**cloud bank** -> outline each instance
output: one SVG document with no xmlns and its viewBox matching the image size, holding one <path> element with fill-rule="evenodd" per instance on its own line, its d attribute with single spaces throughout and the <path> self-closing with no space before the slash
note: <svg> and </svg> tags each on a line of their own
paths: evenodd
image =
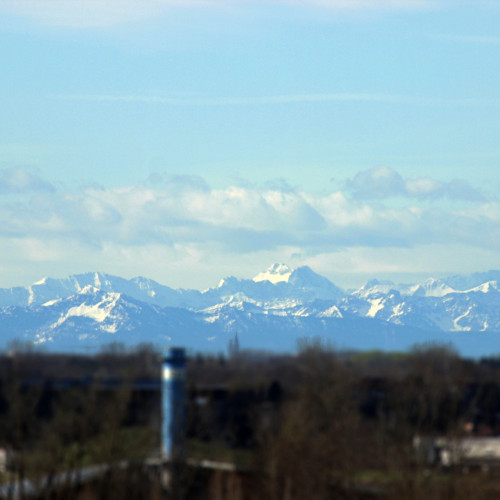
<svg viewBox="0 0 500 500">
<path fill-rule="evenodd" d="M 140 184 L 103 187 L 90 186 L 71 189 L 53 185 L 29 169 L 11 168 L 0 170 L 0 269 L 4 279 L 18 285 L 23 277 L 30 283 L 45 275 L 60 276 L 92 270 L 100 270 L 124 276 L 146 275 L 173 286 L 197 287 L 214 284 L 226 274 L 251 275 L 275 261 L 285 261 L 293 265 L 307 264 L 322 272 L 361 274 L 387 272 L 432 272 L 435 266 L 456 265 L 449 271 L 458 272 L 473 265 L 472 270 L 481 270 L 483 265 L 496 268 L 497 249 L 500 245 L 500 203 L 461 180 L 444 182 L 429 178 L 408 179 L 393 169 L 377 167 L 357 174 L 329 192 L 315 193 L 295 188 L 282 179 L 271 180 L 261 185 L 244 184 L 215 188 L 199 176 L 155 174 Z"/>
<path fill-rule="evenodd" d="M 25 168 L 13 167 L 15 168 L 6 168 L 0 171 L 0 194 L 5 194 L 24 193 L 33 191 L 54 192 L 55 188 L 50 183 L 45 181 L 33 171 Z"/>
<path fill-rule="evenodd" d="M 279 180 L 260 186 L 230 186 L 214 189 L 203 178 L 192 176 L 164 176 L 157 174 L 144 183 L 132 186 L 88 187 L 77 190 L 56 189 L 48 182 L 22 168 L 0 170 L 0 216 L 0 238 L 42 243 L 69 242 L 83 253 L 88 247 L 98 252 L 110 245 L 117 245 L 125 250 L 153 245 L 172 249 L 180 247 L 201 255 L 209 249 L 220 254 L 239 255 L 262 251 L 279 253 L 280 249 L 293 247 L 306 256 L 349 248 L 416 247 L 429 244 L 469 245 L 474 247 L 497 248 L 500 244 L 500 204 L 494 200 L 487 200 L 480 192 L 461 180 L 442 182 L 428 178 L 406 179 L 394 170 L 382 166 L 358 174 L 345 182 L 345 189 L 319 194 L 298 190 Z M 404 201 L 396 207 L 384 201 L 397 195 Z M 448 205 L 446 199 L 468 202 Z"/>
<path fill-rule="evenodd" d="M 485 201 L 484 196 L 464 180 L 456 179 L 446 182 L 439 181 L 426 177 L 422 177 L 411 179 L 405 179 L 396 170 L 383 166 L 379 166 L 368 170 L 357 173 L 353 178 L 346 181 L 345 187 L 356 199 L 369 200 L 389 198 L 398 196 L 419 199 L 435 199 L 447 198 L 451 200 L 474 201 L 478 202 Z"/>
<path fill-rule="evenodd" d="M 296 244 L 311 252 L 347 246 L 408 246 L 445 241 L 468 242 L 478 244 L 499 243 L 500 232 L 496 230 L 500 217 L 500 210 L 495 201 L 488 201 L 480 192 L 461 180 L 443 182 L 428 178 L 406 179 L 393 169 L 378 167 L 358 174 L 345 182 L 345 189 L 319 194 L 298 190 L 279 180 L 259 186 L 228 186 L 222 189 L 213 189 L 203 178 L 185 175 L 165 177 L 158 174 L 145 183 L 133 186 L 89 187 L 76 191 L 57 189 L 41 178 L 21 168 L 0 170 L 0 193 L 18 194 L 14 202 L 11 196 L 0 207 L 0 236 L 15 235 L 19 237 L 63 238 L 98 246 L 111 242 L 124 245 L 159 244 L 172 246 L 176 244 L 193 245 L 217 244 L 222 251 L 248 252 Z M 452 208 L 442 204 L 425 204 L 428 199 L 435 201 L 448 199 L 471 202 L 464 208 Z M 402 206 L 394 207 L 380 202 L 397 195 L 407 201 Z"/>
</svg>

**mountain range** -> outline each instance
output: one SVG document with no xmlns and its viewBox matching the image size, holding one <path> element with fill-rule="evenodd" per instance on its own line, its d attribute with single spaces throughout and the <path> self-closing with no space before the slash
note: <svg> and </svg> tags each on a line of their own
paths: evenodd
<svg viewBox="0 0 500 500">
<path fill-rule="evenodd" d="M 174 289 L 143 277 L 128 279 L 97 272 L 74 275 L 64 279 L 45 278 L 30 286 L 0 289 L 0 347 L 6 348 L 14 339 L 39 344 L 55 350 L 69 350 L 94 349 L 113 342 L 134 345 L 144 342 L 162 346 L 183 345 L 194 351 L 224 352 L 229 342 L 237 335 L 241 347 L 275 351 L 290 351 L 296 348 L 298 339 L 322 337 L 340 348 L 367 349 L 408 349 L 412 344 L 428 342 L 452 343 L 462 354 L 473 356 L 500 354 L 500 270 L 439 279 L 430 278 L 420 283 L 404 284 L 373 280 L 356 290 L 345 291 L 304 265 L 293 270 L 284 264 L 275 264 L 252 279 L 240 279 L 233 276 L 222 279 L 217 286 L 204 291 Z"/>
</svg>

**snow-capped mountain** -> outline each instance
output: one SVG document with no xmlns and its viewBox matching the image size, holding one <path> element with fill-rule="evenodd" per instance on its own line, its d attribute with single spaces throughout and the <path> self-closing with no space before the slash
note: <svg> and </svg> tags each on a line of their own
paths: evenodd
<svg viewBox="0 0 500 500">
<path fill-rule="evenodd" d="M 274 284 L 281 282 L 288 282 L 293 270 L 286 265 L 287 264 L 278 263 L 273 265 L 265 271 L 260 273 L 252 279 L 256 282 L 269 281 Z"/>
<path fill-rule="evenodd" d="M 11 305 L 27 306 L 32 305 L 40 305 L 48 301 L 65 298 L 78 293 L 90 286 L 102 291 L 123 293 L 148 303 L 154 303 L 160 305 L 171 305 L 177 302 L 182 306 L 184 295 L 199 295 L 200 292 L 193 290 L 186 293 L 182 290 L 175 290 L 145 278 L 139 277 L 129 280 L 97 272 L 74 275 L 64 279 L 57 279 L 45 278 L 26 288 L 18 287 L 7 289 L 0 289 L 0 306 Z"/>
<path fill-rule="evenodd" d="M 45 278 L 28 287 L 0 289 L 0 347 L 15 339 L 22 339 L 57 348 L 72 348 L 76 345 L 95 346 L 117 341 L 129 344 L 148 342 L 159 344 L 176 343 L 200 350 L 224 350 L 229 339 L 238 333 L 243 346 L 266 349 L 293 349 L 298 337 L 325 336 L 341 347 L 404 348 L 416 342 L 430 340 L 464 342 L 473 349 L 482 342 L 490 352 L 500 351 L 500 271 L 496 271 L 460 277 L 456 276 L 442 280 L 430 278 L 420 283 L 404 284 L 373 280 L 357 290 L 347 293 L 306 266 L 292 269 L 284 264 L 276 264 L 251 279 L 240 279 L 233 276 L 222 279 L 217 286 L 204 291 L 174 289 L 142 277 L 126 279 L 101 273 L 86 273 L 62 279 Z"/>
<path fill-rule="evenodd" d="M 266 271 L 259 274 L 251 280 L 229 277 L 221 280 L 217 288 L 207 290 L 202 297 L 213 303 L 230 303 L 243 301 L 253 303 L 265 309 L 286 309 L 307 303 L 318 299 L 327 300 L 338 300 L 345 295 L 343 291 L 328 280 L 314 272 L 306 265 L 293 270 L 283 264 L 275 264 Z"/>
<path fill-rule="evenodd" d="M 382 286 L 376 283 L 367 285 L 345 297 L 341 302 L 340 309 L 350 311 L 363 316 L 376 318 L 397 324 L 425 328 L 433 328 L 445 331 L 495 331 L 500 332 L 500 315 L 498 309 L 500 302 L 500 292 L 496 280 L 484 283 L 468 290 L 457 290 L 450 287 L 442 280 L 429 279 L 420 284 L 412 285 L 403 285 L 391 287 L 386 284 Z"/>
</svg>

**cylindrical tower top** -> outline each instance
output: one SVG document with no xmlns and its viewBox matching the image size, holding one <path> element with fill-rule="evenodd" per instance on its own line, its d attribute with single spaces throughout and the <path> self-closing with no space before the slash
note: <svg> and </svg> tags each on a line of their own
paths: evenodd
<svg viewBox="0 0 500 500">
<path fill-rule="evenodd" d="M 185 349 L 180 347 L 170 347 L 167 354 L 164 358 L 164 362 L 174 364 L 186 364 L 186 358 Z"/>
</svg>

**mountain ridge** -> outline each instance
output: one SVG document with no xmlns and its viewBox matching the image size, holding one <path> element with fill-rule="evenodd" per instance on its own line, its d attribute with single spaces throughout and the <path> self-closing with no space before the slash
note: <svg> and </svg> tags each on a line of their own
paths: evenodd
<svg viewBox="0 0 500 500">
<path fill-rule="evenodd" d="M 398 285 L 391 282 L 371 280 L 358 290 L 346 292 L 305 265 L 294 270 L 283 264 L 276 264 L 252 279 L 242 279 L 232 276 L 222 279 L 218 286 L 202 291 L 171 288 L 148 278 L 140 277 L 129 279 L 98 272 L 80 274 L 61 279 L 43 278 L 30 286 L 0 289 L 0 347 L 19 339 L 54 347 L 100 344 L 118 341 L 127 344 L 150 342 L 162 344 L 177 343 L 201 350 L 222 350 L 232 335 L 244 335 L 246 344 L 258 348 L 291 349 L 299 337 L 321 336 L 346 345 L 377 346 L 383 341 L 394 347 L 404 342 L 434 341 L 442 338 L 453 341 L 482 334 L 491 339 L 493 349 L 500 338 L 500 291 L 496 277 L 500 275 L 499 271 L 441 279 L 430 278 L 419 283 Z M 478 284 L 479 276 L 488 280 Z M 476 286 L 463 290 L 458 290 L 471 284 Z"/>
</svg>

